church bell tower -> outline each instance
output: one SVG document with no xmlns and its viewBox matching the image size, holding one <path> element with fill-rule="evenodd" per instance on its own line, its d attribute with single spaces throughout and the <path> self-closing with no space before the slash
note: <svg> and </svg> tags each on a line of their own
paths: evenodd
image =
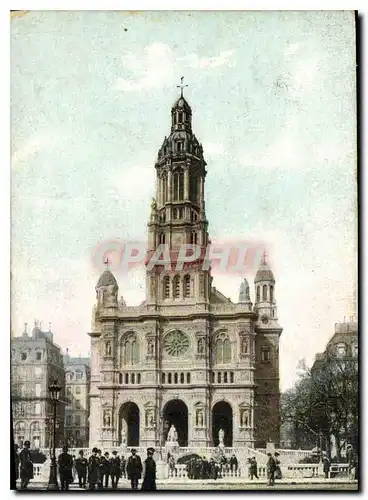
<svg viewBox="0 0 368 500">
<path fill-rule="evenodd" d="M 192 110 L 183 95 L 183 83 L 180 96 L 171 109 L 171 134 L 165 138 L 159 151 L 155 165 L 156 173 L 156 197 L 152 202 L 150 220 L 148 224 L 148 259 L 159 255 L 165 248 L 166 256 L 170 254 L 170 266 L 159 265 L 147 266 L 147 304 L 161 304 L 179 300 L 188 303 L 205 303 L 209 301 L 210 287 L 209 269 L 204 270 L 202 265 L 208 240 L 208 223 L 205 212 L 204 187 L 206 172 L 206 163 L 203 156 L 203 149 L 192 130 Z M 186 247 L 186 255 L 195 255 L 192 261 L 177 265 L 180 252 L 184 252 L 183 245 L 195 245 L 196 250 Z"/>
</svg>

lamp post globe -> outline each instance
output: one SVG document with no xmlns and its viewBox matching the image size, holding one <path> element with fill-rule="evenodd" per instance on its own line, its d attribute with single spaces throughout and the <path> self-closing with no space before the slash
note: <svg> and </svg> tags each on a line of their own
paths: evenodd
<svg viewBox="0 0 368 500">
<path fill-rule="evenodd" d="M 49 480 L 47 489 L 52 491 L 59 490 L 57 478 L 57 468 L 55 452 L 56 442 L 56 416 L 57 404 L 59 400 L 61 389 L 56 380 L 50 384 L 48 390 L 49 394 L 53 407 L 53 440 L 52 455 L 51 459 Z"/>
</svg>

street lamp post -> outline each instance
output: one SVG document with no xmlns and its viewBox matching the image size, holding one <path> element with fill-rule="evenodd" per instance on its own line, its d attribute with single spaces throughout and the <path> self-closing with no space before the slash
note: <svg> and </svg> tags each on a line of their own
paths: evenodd
<svg viewBox="0 0 368 500">
<path fill-rule="evenodd" d="M 53 406 L 53 442 L 52 455 L 50 469 L 49 481 L 48 485 L 47 490 L 59 490 L 57 478 L 57 468 L 55 451 L 56 443 L 56 411 L 61 389 L 55 380 L 49 387 L 50 398 L 52 402 Z"/>
</svg>

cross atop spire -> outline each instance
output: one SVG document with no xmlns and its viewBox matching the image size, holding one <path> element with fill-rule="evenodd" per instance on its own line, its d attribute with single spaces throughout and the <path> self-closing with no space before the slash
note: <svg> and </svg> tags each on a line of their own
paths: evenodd
<svg viewBox="0 0 368 500">
<path fill-rule="evenodd" d="M 110 262 L 108 258 L 107 257 L 104 261 L 105 267 L 106 265 L 106 270 L 109 270 L 109 266 Z"/>
<path fill-rule="evenodd" d="M 183 89 L 186 87 L 188 87 L 188 85 L 184 85 L 183 83 L 184 77 L 183 75 L 181 78 L 181 84 L 176 87 L 181 89 L 181 97 L 183 97 Z"/>
</svg>

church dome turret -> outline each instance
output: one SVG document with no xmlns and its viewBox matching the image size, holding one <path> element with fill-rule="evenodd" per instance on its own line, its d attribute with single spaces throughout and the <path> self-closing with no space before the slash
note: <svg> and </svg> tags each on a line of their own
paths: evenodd
<svg viewBox="0 0 368 500">
<path fill-rule="evenodd" d="M 96 293 L 97 303 L 98 307 L 117 307 L 118 305 L 117 299 L 118 291 L 118 285 L 116 280 L 114 276 L 109 269 L 106 269 L 100 277 L 98 282 L 96 286 Z"/>
<path fill-rule="evenodd" d="M 263 281 L 275 282 L 274 276 L 273 273 L 265 259 L 266 258 L 263 258 L 260 265 L 255 277 L 254 283 L 257 283 Z"/>
</svg>

